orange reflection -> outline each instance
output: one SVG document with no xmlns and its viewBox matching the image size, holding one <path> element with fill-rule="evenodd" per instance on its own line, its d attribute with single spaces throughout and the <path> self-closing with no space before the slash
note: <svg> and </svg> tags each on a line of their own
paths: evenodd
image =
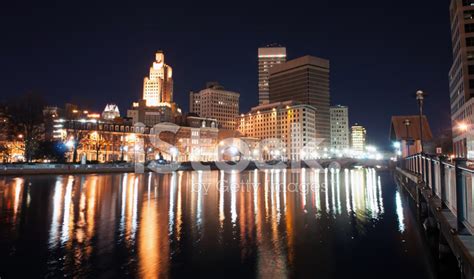
<svg viewBox="0 0 474 279">
<path fill-rule="evenodd" d="M 149 195 L 143 202 L 140 222 L 141 226 L 138 238 L 138 246 L 140 262 L 140 272 L 142 277 L 147 278 L 157 278 L 159 274 L 159 264 L 161 255 L 160 252 L 158 240 L 159 236 L 162 236 L 163 232 L 158 229 L 158 215 L 156 202 L 155 198 L 151 199 Z"/>
</svg>

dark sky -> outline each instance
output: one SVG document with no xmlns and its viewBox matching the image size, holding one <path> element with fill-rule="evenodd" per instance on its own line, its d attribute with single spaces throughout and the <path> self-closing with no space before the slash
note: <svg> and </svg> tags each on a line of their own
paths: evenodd
<svg viewBox="0 0 474 279">
<path fill-rule="evenodd" d="M 451 59 L 448 0 L 347 1 L 310 1 L 312 3 L 255 1 L 249 6 L 240 1 L 223 1 L 207 4 L 202 1 L 185 2 L 161 1 L 128 1 L 128 5 L 117 1 L 67 1 L 48 1 L 11 1 L 0 4 L 0 99 L 6 99 L 32 89 L 42 92 L 50 104 L 62 106 L 64 102 L 74 102 L 101 112 L 106 103 L 117 103 L 124 115 L 132 102 L 141 97 L 143 80 L 158 48 L 165 51 L 166 61 L 174 70 L 175 100 L 187 111 L 189 90 L 200 90 L 207 81 L 215 80 L 220 82 L 228 89 L 241 93 L 241 112 L 247 111 L 258 102 L 257 77 L 257 47 L 275 42 L 286 46 L 289 59 L 308 54 L 331 59 L 331 99 L 333 104 L 341 104 L 350 106 L 350 123 L 358 122 L 367 127 L 369 141 L 381 145 L 388 145 L 390 116 L 400 114 L 415 114 L 417 110 L 414 94 L 417 89 L 424 89 L 429 95 L 425 105 L 434 134 L 450 128 L 448 76 Z"/>
</svg>

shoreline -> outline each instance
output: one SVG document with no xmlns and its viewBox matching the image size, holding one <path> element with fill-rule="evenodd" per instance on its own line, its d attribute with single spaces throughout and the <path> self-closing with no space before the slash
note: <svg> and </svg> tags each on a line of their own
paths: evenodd
<svg viewBox="0 0 474 279">
<path fill-rule="evenodd" d="M 0 175 L 56 175 L 79 174 L 92 174 L 115 173 L 126 173 L 135 172 L 135 164 L 131 163 L 125 164 L 91 164 L 87 165 L 73 164 L 32 164 L 34 165 L 24 164 L 0 165 Z M 248 161 L 246 166 L 242 171 L 248 171 L 258 169 L 291 169 L 293 164 L 298 168 L 310 168 L 317 164 L 323 168 L 327 168 L 332 163 L 338 163 L 343 168 L 366 167 L 376 167 L 382 170 L 389 169 L 390 165 L 387 161 L 378 161 L 349 159 L 337 160 L 324 159 L 322 160 L 313 160 L 306 162 L 281 162 L 287 166 L 264 164 L 262 162 Z M 225 162 L 200 162 L 203 168 L 194 168 L 192 162 L 182 162 L 175 171 L 195 171 L 220 170 L 217 164 Z M 228 164 L 224 170 L 238 170 L 235 162 L 226 162 Z M 145 166 L 144 172 L 154 171 Z"/>
</svg>

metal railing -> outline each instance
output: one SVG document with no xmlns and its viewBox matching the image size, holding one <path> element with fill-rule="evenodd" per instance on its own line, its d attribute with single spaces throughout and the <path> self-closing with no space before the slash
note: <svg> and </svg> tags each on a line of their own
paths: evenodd
<svg viewBox="0 0 474 279">
<path fill-rule="evenodd" d="M 474 207 L 473 209 L 474 194 L 473 190 L 474 186 L 474 169 L 468 168 L 466 159 L 456 159 L 452 162 L 447 161 L 446 157 L 438 156 L 434 156 L 423 154 L 417 154 L 406 158 L 403 162 L 403 169 L 407 170 L 418 175 L 424 184 L 431 189 L 433 196 L 437 196 L 441 201 L 441 205 L 442 209 L 448 209 L 457 217 L 457 228 L 458 232 L 468 229 L 471 233 L 474 232 Z"/>
</svg>

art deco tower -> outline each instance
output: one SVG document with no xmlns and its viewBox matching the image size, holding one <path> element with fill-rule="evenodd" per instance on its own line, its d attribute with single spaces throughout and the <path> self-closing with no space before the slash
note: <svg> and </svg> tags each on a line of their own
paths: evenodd
<svg viewBox="0 0 474 279">
<path fill-rule="evenodd" d="M 143 98 L 146 102 L 146 106 L 152 107 L 160 105 L 164 103 L 168 103 L 168 104 L 173 102 L 173 89 L 172 68 L 164 63 L 164 54 L 162 51 L 158 51 L 155 56 L 155 60 L 150 70 L 149 77 L 145 77 L 144 79 Z"/>
</svg>

